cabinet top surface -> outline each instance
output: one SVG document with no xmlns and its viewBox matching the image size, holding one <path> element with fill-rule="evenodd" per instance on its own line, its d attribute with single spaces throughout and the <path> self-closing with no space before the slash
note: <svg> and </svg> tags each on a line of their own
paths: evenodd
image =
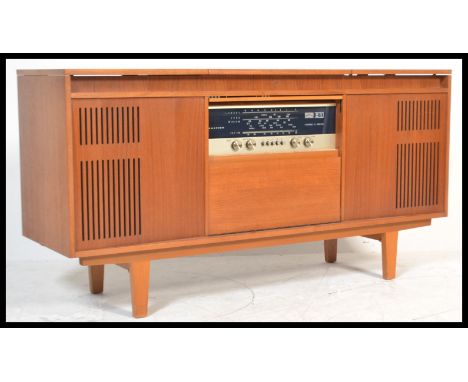
<svg viewBox="0 0 468 382">
<path fill-rule="evenodd" d="M 17 70 L 17 76 L 63 76 L 67 75 L 78 76 L 122 76 L 126 75 L 141 76 L 180 76 L 189 75 L 193 76 L 226 75 L 230 76 L 241 75 L 273 75 L 304 76 L 308 75 L 331 76 L 373 75 L 449 75 L 453 72 L 449 70 L 435 69 L 431 70 L 427 69 L 421 70 L 413 69 L 391 70 L 376 69 L 368 70 L 354 70 L 350 69 L 342 70 L 325 70 L 321 69 L 311 70 L 275 70 L 271 69 L 267 70 L 235 69 L 59 69 L 55 70 Z"/>
</svg>

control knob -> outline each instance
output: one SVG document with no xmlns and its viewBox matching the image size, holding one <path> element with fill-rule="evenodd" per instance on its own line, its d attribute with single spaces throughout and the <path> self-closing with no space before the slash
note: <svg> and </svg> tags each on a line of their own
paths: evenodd
<svg viewBox="0 0 468 382">
<path fill-rule="evenodd" d="M 234 152 L 235 151 L 239 151 L 242 147 L 242 142 L 241 142 L 237 140 L 235 141 L 231 144 L 231 147 Z"/>
<path fill-rule="evenodd" d="M 291 147 L 293 148 L 297 148 L 300 143 L 299 139 L 295 138 L 292 138 L 290 142 Z"/>
<path fill-rule="evenodd" d="M 254 150 L 256 145 L 256 142 L 253 140 L 248 140 L 246 143 L 246 148 L 250 151 Z"/>
<path fill-rule="evenodd" d="M 303 142 L 305 147 L 310 148 L 314 143 L 313 139 L 312 139 L 308 137 L 306 137 Z"/>
</svg>

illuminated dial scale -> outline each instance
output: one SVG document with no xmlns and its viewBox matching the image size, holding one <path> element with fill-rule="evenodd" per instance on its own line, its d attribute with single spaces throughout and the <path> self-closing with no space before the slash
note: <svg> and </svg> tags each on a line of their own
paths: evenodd
<svg viewBox="0 0 468 382">
<path fill-rule="evenodd" d="M 210 140 L 209 145 L 210 155 L 262 154 L 264 153 L 301 152 L 335 149 L 335 123 L 336 105 L 332 103 L 318 104 L 278 105 L 267 104 L 261 105 L 244 105 L 210 106 L 209 131 Z"/>
</svg>

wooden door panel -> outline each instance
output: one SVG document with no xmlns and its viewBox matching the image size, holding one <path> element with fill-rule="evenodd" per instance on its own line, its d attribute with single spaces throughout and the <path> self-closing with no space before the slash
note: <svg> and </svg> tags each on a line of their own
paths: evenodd
<svg viewBox="0 0 468 382">
<path fill-rule="evenodd" d="M 446 128 L 447 99 L 445 94 L 393 94 L 391 95 L 356 95 L 347 97 L 347 118 L 345 140 L 346 160 L 344 166 L 344 180 L 343 219 L 348 220 L 436 212 L 442 212 L 444 208 L 446 173 Z"/>
<path fill-rule="evenodd" d="M 340 221 L 340 170 L 341 162 L 336 150 L 320 152 L 295 154 L 271 154 L 252 156 L 226 157 L 211 157 L 209 163 L 208 210 L 208 234 L 219 234 L 333 222 Z"/>
<path fill-rule="evenodd" d="M 203 98 L 133 98 L 135 99 L 89 100 L 73 100 L 74 157 L 74 175 L 77 250 L 145 243 L 204 235 L 204 206 L 205 114 Z"/>
</svg>

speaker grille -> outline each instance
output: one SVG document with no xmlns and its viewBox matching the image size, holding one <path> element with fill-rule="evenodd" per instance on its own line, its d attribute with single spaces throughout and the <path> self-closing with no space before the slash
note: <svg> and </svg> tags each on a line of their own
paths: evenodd
<svg viewBox="0 0 468 382">
<path fill-rule="evenodd" d="M 97 240 L 111 238 L 142 235 L 141 216 L 141 198 L 140 175 L 141 163 L 140 158 L 126 158 L 128 159 L 80 161 L 81 193 L 81 241 Z"/>
<path fill-rule="evenodd" d="M 397 131 L 431 130 L 440 130 L 440 100 L 413 100 L 409 101 L 397 101 Z"/>
<path fill-rule="evenodd" d="M 396 208 L 410 208 L 437 205 L 439 198 L 438 192 L 439 186 L 439 172 L 440 146 L 439 142 L 427 142 L 425 143 L 410 143 L 397 145 L 396 200 Z"/>
<path fill-rule="evenodd" d="M 79 137 L 80 145 L 90 145 L 140 143 L 140 107 L 128 106 L 126 107 L 99 107 L 79 108 Z"/>
</svg>

